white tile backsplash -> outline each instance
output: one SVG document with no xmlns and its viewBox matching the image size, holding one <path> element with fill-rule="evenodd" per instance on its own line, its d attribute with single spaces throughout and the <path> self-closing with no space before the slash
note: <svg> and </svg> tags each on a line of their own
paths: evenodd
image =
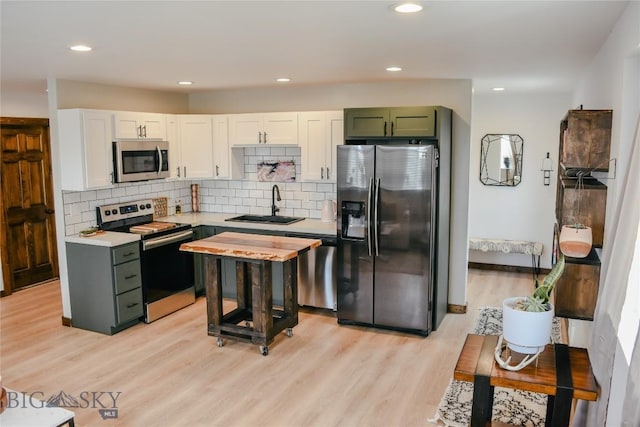
<svg viewBox="0 0 640 427">
<path fill-rule="evenodd" d="M 321 219 L 322 201 L 326 199 L 336 200 L 336 185 L 332 183 L 294 182 L 257 182 L 257 164 L 262 161 L 293 160 L 296 166 L 296 179 L 300 178 L 300 147 L 249 147 L 244 149 L 245 157 L 245 180 L 154 181 L 139 183 L 117 184 L 114 188 L 76 192 L 63 192 L 66 235 L 73 235 L 88 227 L 96 225 L 96 206 L 133 201 L 146 198 L 168 197 L 168 214 L 174 214 L 176 203 L 181 203 L 183 212 L 191 212 L 191 183 L 200 184 L 200 200 L 201 212 L 218 212 L 244 214 L 270 214 L 272 190 L 274 184 L 278 185 L 283 200 L 275 203 L 280 209 L 279 215 L 306 217 L 316 219 Z"/>
</svg>

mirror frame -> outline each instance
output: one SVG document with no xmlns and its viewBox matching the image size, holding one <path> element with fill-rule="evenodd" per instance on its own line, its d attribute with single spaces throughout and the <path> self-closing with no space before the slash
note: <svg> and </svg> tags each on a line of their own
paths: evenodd
<svg viewBox="0 0 640 427">
<path fill-rule="evenodd" d="M 499 186 L 516 187 L 522 180 L 522 172 L 523 150 L 524 140 L 519 134 L 487 134 L 481 138 L 480 173 L 479 179 L 484 185 L 491 186 Z M 510 143 L 515 146 L 513 157 L 515 160 L 513 167 L 507 169 L 513 171 L 513 178 L 502 179 L 502 177 L 497 177 L 490 175 L 487 163 L 487 158 L 492 143 L 498 143 L 502 141 L 506 136 Z"/>
</svg>

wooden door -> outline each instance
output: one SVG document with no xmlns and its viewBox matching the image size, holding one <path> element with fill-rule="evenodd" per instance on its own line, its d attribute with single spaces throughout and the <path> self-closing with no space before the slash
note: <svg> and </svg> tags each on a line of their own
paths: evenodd
<svg viewBox="0 0 640 427">
<path fill-rule="evenodd" d="M 0 200 L 2 232 L 0 236 L 4 285 L 4 294 L 9 294 L 13 291 L 33 284 L 57 277 L 58 273 L 55 226 L 48 119 L 8 118 L 1 118 L 0 164 L 1 168 L 0 176 L 2 193 Z"/>
</svg>

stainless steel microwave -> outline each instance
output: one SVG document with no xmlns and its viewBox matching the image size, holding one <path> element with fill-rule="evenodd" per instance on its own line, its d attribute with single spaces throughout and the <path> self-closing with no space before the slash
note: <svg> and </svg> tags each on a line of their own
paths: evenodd
<svg viewBox="0 0 640 427">
<path fill-rule="evenodd" d="M 152 141 L 123 140 L 113 142 L 114 182 L 125 182 L 142 181 L 169 177 L 169 143 L 166 141 Z"/>
</svg>

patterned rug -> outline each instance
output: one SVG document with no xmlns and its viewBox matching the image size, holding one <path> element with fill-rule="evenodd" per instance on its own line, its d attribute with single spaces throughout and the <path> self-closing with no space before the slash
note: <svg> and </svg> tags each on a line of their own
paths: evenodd
<svg viewBox="0 0 640 427">
<path fill-rule="evenodd" d="M 494 390 L 494 400 L 491 420 L 514 425 L 531 427 L 544 426 L 547 400 L 547 396 L 543 394 L 497 387 Z M 461 381 L 457 381 L 452 379 L 442 398 L 435 416 L 429 422 L 439 425 L 465 427 L 470 424 L 473 393 L 473 383 Z M 481 309 L 475 326 L 470 333 L 480 335 L 500 335 L 502 330 L 502 308 L 486 307 Z M 560 342 L 561 338 L 560 327 L 560 321 L 554 317 L 551 339 L 553 343 Z"/>
</svg>

